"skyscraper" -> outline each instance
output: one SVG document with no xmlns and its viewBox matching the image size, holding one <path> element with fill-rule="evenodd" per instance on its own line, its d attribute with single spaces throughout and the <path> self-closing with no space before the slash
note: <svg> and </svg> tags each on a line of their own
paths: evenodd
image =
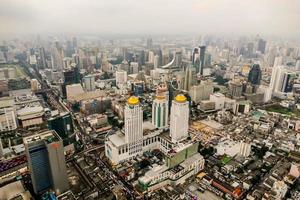
<svg viewBox="0 0 300 200">
<path fill-rule="evenodd" d="M 281 91 L 283 81 L 283 77 L 284 73 L 285 70 L 283 66 L 274 65 L 273 70 L 272 68 L 272 73 L 270 83 L 270 87 L 274 93 L 275 92 Z"/>
<path fill-rule="evenodd" d="M 95 89 L 95 76 L 93 75 L 88 75 L 84 77 L 83 80 L 84 89 L 87 91 L 94 91 Z"/>
<path fill-rule="evenodd" d="M 248 82 L 249 82 L 254 85 L 258 85 L 260 84 L 261 76 L 261 70 L 259 65 L 258 64 L 254 64 L 251 69 L 248 75 Z"/>
<path fill-rule="evenodd" d="M 189 103 L 184 95 L 180 94 L 175 97 L 175 98 L 172 102 L 171 112 L 170 121 L 170 134 L 172 142 L 177 142 L 181 140 L 186 138 L 188 135 L 189 114 Z"/>
<path fill-rule="evenodd" d="M 158 68 L 160 64 L 158 63 L 160 63 L 160 59 L 158 55 L 155 55 L 154 58 L 154 69 Z"/>
<path fill-rule="evenodd" d="M 168 125 L 168 101 L 166 98 L 165 94 L 160 94 L 162 95 L 157 95 L 152 105 L 152 123 L 156 128 L 160 128 L 167 127 Z"/>
<path fill-rule="evenodd" d="M 152 49 L 153 47 L 153 43 L 152 38 L 148 38 L 147 41 L 147 49 Z"/>
<path fill-rule="evenodd" d="M 197 80 L 197 75 L 196 68 L 192 66 L 188 66 L 186 70 L 184 86 L 184 90 L 189 91 L 191 87 L 192 86 L 196 84 Z"/>
<path fill-rule="evenodd" d="M 258 41 L 258 46 L 257 50 L 261 52 L 263 55 L 265 53 L 266 43 L 266 41 L 260 38 Z"/>
<path fill-rule="evenodd" d="M 47 131 L 34 135 L 23 138 L 24 142 L 26 154 L 28 161 L 28 165 L 31 177 L 33 188 L 35 193 L 39 194 L 49 189 L 53 189 L 56 193 L 56 194 L 60 194 L 68 190 L 69 186 L 67 177 L 66 164 L 64 155 L 63 144 L 61 139 L 55 131 Z"/>
<path fill-rule="evenodd" d="M 205 65 L 205 54 L 206 46 L 202 46 L 198 47 L 200 48 L 200 61 L 199 65 L 200 64 L 199 69 L 200 70 L 196 72 L 199 73 L 202 75 L 203 73 L 203 69 Z"/>
<path fill-rule="evenodd" d="M 125 122 L 124 126 L 125 132 L 125 142 L 128 143 L 129 154 L 134 154 L 139 152 L 142 150 L 143 134 L 143 111 L 139 101 L 138 97 L 132 96 L 128 99 L 124 112 L 124 118 Z"/>
</svg>

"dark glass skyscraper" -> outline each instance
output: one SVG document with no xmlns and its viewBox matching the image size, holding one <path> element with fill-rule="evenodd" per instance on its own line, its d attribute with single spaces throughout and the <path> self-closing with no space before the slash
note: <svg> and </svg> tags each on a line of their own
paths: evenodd
<svg viewBox="0 0 300 200">
<path fill-rule="evenodd" d="M 260 51 L 263 55 L 265 53 L 266 43 L 266 41 L 262 39 L 259 39 L 258 42 L 258 51 Z"/>
<path fill-rule="evenodd" d="M 258 85 L 260 84 L 261 76 L 262 73 L 261 72 L 260 66 L 258 64 L 254 64 L 251 69 L 248 75 L 248 82 L 249 82 L 254 85 Z"/>
<path fill-rule="evenodd" d="M 206 46 L 202 46 L 198 47 L 200 48 L 200 67 L 199 71 L 202 76 L 203 73 L 203 69 L 205 65 L 205 54 Z"/>
</svg>

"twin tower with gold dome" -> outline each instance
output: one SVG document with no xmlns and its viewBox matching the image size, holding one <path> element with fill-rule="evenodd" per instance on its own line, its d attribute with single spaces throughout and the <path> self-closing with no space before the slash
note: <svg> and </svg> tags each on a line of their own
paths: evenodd
<svg viewBox="0 0 300 200">
<path fill-rule="evenodd" d="M 181 140 L 185 139 L 188 135 L 189 112 L 189 104 L 186 97 L 182 94 L 178 94 L 172 102 L 170 118 L 170 123 L 169 122 L 169 105 L 168 98 L 164 95 L 157 95 L 153 102 L 152 107 L 152 124 L 157 128 L 168 128 L 170 124 L 170 136 L 173 142 L 178 142 Z M 131 96 L 127 101 L 128 107 L 134 107 L 140 104 L 139 98 L 135 96 Z"/>
</svg>

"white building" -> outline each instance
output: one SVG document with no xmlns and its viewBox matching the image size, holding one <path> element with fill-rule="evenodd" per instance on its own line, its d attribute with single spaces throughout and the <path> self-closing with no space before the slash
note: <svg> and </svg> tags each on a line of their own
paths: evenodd
<svg viewBox="0 0 300 200">
<path fill-rule="evenodd" d="M 118 70 L 117 72 L 116 70 L 116 84 L 118 85 L 122 84 L 126 84 L 127 82 L 127 71 L 122 70 Z"/>
<path fill-rule="evenodd" d="M 170 134 L 172 141 L 173 142 L 177 142 L 188 137 L 189 116 L 189 103 L 184 95 L 177 95 L 173 101 L 172 102 L 171 112 L 170 123 Z"/>
<path fill-rule="evenodd" d="M 92 75 L 87 75 L 89 76 L 85 76 L 83 79 L 83 84 L 86 92 L 87 91 L 94 91 L 95 89 L 95 77 Z"/>
<path fill-rule="evenodd" d="M 167 100 L 165 95 L 163 96 L 156 96 L 155 100 L 153 101 L 152 108 L 152 124 L 157 128 L 163 128 L 168 126 L 168 113 L 169 115 L 168 108 L 168 100 Z"/>
<path fill-rule="evenodd" d="M 200 85 L 195 85 L 190 88 L 189 93 L 191 97 L 192 101 L 195 101 L 193 102 L 198 103 L 203 100 L 209 100 L 211 94 L 213 94 L 213 86 L 212 82 L 206 81 L 202 81 Z"/>
<path fill-rule="evenodd" d="M 279 56 L 280 57 L 275 57 L 274 63 L 273 67 L 275 67 L 279 66 L 283 64 L 283 57 Z"/>
<path fill-rule="evenodd" d="M 250 155 L 251 151 L 251 144 L 244 142 L 240 142 L 239 146 L 240 144 L 239 150 L 240 148 L 239 154 L 245 157 L 248 157 Z"/>
<path fill-rule="evenodd" d="M 125 107 L 124 113 L 124 117 L 125 125 L 124 123 L 125 138 L 125 142 L 130 145 L 128 145 L 129 150 L 129 154 L 134 154 L 139 152 L 142 150 L 143 132 L 143 111 L 138 98 L 134 96 L 133 96 L 128 99 L 127 104 Z"/>
<path fill-rule="evenodd" d="M 17 127 L 16 119 L 14 110 L 11 108 L 2 108 L 4 109 L 0 109 L 0 132 L 4 131 L 8 131 L 15 130 Z"/>
<path fill-rule="evenodd" d="M 270 87 L 274 93 L 275 92 L 281 91 L 284 75 L 284 70 L 285 72 L 284 66 L 280 66 L 274 65 L 273 70 L 272 68 L 272 73 L 270 83 Z"/>
<path fill-rule="evenodd" d="M 139 66 L 138 62 L 131 62 L 130 65 L 130 70 L 132 74 L 137 74 L 139 71 Z"/>
</svg>

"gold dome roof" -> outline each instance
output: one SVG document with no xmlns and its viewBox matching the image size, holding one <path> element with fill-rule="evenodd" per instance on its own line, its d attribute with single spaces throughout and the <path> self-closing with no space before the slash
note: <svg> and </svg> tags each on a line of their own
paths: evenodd
<svg viewBox="0 0 300 200">
<path fill-rule="evenodd" d="M 165 100 L 167 98 L 165 96 L 161 95 L 156 95 L 156 99 L 161 100 Z"/>
<path fill-rule="evenodd" d="M 131 96 L 127 101 L 128 104 L 131 105 L 135 105 L 139 104 L 139 98 L 135 96 Z"/>
<path fill-rule="evenodd" d="M 178 103 L 183 103 L 187 101 L 187 99 L 184 95 L 180 94 L 175 97 L 175 101 L 180 102 Z"/>
</svg>

